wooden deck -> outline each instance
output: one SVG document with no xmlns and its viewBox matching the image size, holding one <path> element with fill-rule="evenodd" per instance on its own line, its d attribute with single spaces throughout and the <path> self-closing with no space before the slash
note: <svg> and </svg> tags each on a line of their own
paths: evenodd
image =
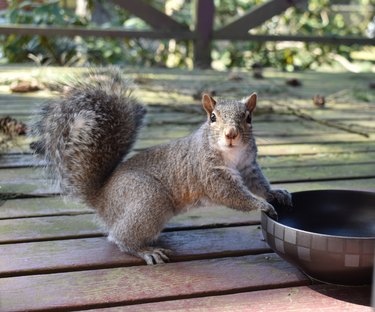
<svg viewBox="0 0 375 312">
<path fill-rule="evenodd" d="M 258 212 L 244 214 L 223 207 L 193 210 L 170 221 L 160 239 L 160 244 L 175 251 L 171 263 L 147 267 L 141 260 L 122 253 L 112 244 L 106 241 L 93 219 L 93 212 L 85 206 L 63 201 L 41 173 L 41 169 L 30 167 L 34 162 L 30 154 L 29 141 L 21 137 L 5 143 L 5 136 L 0 136 L 2 151 L 0 158 L 0 311 L 71 310 L 100 309 L 106 311 L 317 311 L 373 311 L 370 306 L 371 286 L 342 287 L 314 282 L 294 267 L 278 257 L 262 239 Z M 325 188 L 375 190 L 375 92 L 368 87 L 372 74 L 314 73 L 293 74 L 266 71 L 264 80 L 254 80 L 249 73 L 228 74 L 209 71 L 184 72 L 176 70 L 127 69 L 128 73 L 140 84 L 136 92 L 140 100 L 148 105 L 148 122 L 136 147 L 136 151 L 187 134 L 206 118 L 194 96 L 204 89 L 215 90 L 218 96 L 241 97 L 254 90 L 259 94 L 258 110 L 254 121 L 260 153 L 259 160 L 271 182 L 292 191 Z M 65 68 L 0 67 L 0 118 L 7 115 L 25 121 L 37 104 L 52 96 L 52 92 L 45 90 L 24 94 L 11 94 L 8 87 L 14 79 L 35 77 L 46 84 L 56 78 L 76 70 Z M 325 109 L 315 107 L 311 99 L 316 94 L 326 95 Z M 286 85 L 286 79 L 299 78 L 303 85 L 295 88 Z"/>
</svg>

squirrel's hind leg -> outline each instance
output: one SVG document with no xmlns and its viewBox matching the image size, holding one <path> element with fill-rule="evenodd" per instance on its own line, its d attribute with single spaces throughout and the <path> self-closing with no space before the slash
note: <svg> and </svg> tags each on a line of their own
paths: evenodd
<svg viewBox="0 0 375 312">
<path fill-rule="evenodd" d="M 139 192 L 137 198 L 129 198 L 125 195 L 122 202 L 121 213 L 116 217 L 116 221 L 108 227 L 108 239 L 114 242 L 123 251 L 139 257 L 145 260 L 147 264 L 157 264 L 167 262 L 172 252 L 170 250 L 157 247 L 153 245 L 166 223 L 174 214 L 174 209 L 173 204 L 161 187 L 155 187 L 149 186 L 147 190 L 143 193 Z M 127 185 L 135 182 L 134 180 Z"/>
<path fill-rule="evenodd" d="M 169 262 L 169 257 L 172 253 L 172 251 L 168 249 L 157 247 L 152 246 L 154 241 L 156 240 L 160 233 L 163 227 L 163 225 L 156 230 L 156 228 L 151 228 L 146 224 L 140 228 L 139 232 L 133 230 L 130 234 L 128 229 L 123 227 L 125 224 L 116 224 L 109 230 L 108 240 L 114 242 L 118 247 L 121 251 L 126 252 L 138 257 L 144 259 L 146 263 L 150 265 L 155 264 L 159 264 Z"/>
<path fill-rule="evenodd" d="M 120 240 L 116 237 L 110 232 L 109 237 L 108 235 L 108 240 L 114 242 L 118 247 L 122 251 L 133 255 L 143 259 L 148 265 L 159 264 L 165 263 L 170 261 L 168 257 L 174 253 L 171 250 L 163 248 L 148 246 L 142 247 L 128 246 L 124 240 Z"/>
</svg>

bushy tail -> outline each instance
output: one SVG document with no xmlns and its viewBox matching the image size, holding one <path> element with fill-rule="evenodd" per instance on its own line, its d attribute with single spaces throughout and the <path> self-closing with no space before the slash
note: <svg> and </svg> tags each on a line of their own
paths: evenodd
<svg viewBox="0 0 375 312">
<path fill-rule="evenodd" d="M 63 193 L 90 203 L 104 183 L 124 157 L 131 149 L 135 141 L 146 110 L 132 98 L 128 83 L 122 76 L 121 72 L 115 68 L 90 71 L 89 75 L 64 86 L 65 91 L 61 98 L 45 104 L 42 108 L 38 119 L 32 127 L 32 135 L 37 136 L 38 141 L 34 143 L 35 152 L 46 160 L 48 170 L 58 182 Z"/>
</svg>

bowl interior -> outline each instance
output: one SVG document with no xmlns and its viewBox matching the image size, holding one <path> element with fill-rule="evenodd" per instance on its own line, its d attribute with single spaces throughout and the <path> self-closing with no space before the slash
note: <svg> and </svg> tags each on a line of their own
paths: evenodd
<svg viewBox="0 0 375 312">
<path fill-rule="evenodd" d="M 293 210 L 285 207 L 276 206 L 279 216 L 278 222 L 289 227 L 305 231 L 321 234 L 348 237 L 375 237 L 375 193 L 367 192 L 336 190 L 326 190 L 322 191 L 313 191 L 297 192 L 292 195 L 293 201 Z"/>
</svg>

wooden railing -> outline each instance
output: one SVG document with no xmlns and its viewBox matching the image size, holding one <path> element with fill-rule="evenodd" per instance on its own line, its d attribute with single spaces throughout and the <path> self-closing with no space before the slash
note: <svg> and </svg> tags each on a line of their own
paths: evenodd
<svg viewBox="0 0 375 312">
<path fill-rule="evenodd" d="M 213 25 L 215 9 L 214 0 L 194 0 L 194 29 L 190 30 L 188 26 L 180 23 L 148 4 L 140 0 L 112 0 L 112 2 L 140 18 L 153 28 L 148 31 L 141 31 L 127 30 L 123 28 L 81 27 L 60 27 L 49 25 L 0 25 L 0 34 L 36 35 L 47 36 L 86 36 L 109 37 L 136 38 L 192 40 L 194 48 L 194 66 L 204 68 L 210 67 L 211 59 L 211 44 L 213 40 L 237 40 L 260 41 L 290 41 L 313 42 L 350 45 L 354 44 L 367 45 L 375 45 L 375 39 L 359 37 L 281 35 L 255 35 L 249 34 L 249 30 L 258 26 L 274 16 L 282 13 L 291 6 L 296 6 L 302 9 L 306 9 L 308 0 L 272 0 L 253 8 L 243 16 L 215 31 Z"/>
</svg>

